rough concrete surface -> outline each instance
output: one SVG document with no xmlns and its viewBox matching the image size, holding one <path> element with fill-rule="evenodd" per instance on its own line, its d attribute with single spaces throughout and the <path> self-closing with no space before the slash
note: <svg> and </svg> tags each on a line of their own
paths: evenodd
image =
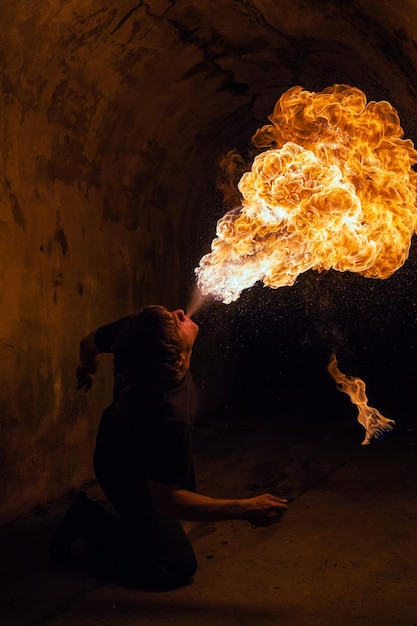
<svg viewBox="0 0 417 626">
<path fill-rule="evenodd" d="M 81 544 L 75 547 L 73 568 L 58 569 L 49 561 L 48 546 L 53 530 L 65 511 L 67 499 L 51 503 L 3 527 L 0 534 L 1 554 L 1 586 L 0 623 L 6 626 L 123 626 L 128 625 L 239 626 L 348 626 L 413 626 L 417 624 L 416 529 L 417 513 L 416 493 L 417 483 L 415 444 L 412 431 L 399 430 L 368 446 L 360 446 L 355 438 L 334 432 L 322 432 L 313 437 L 295 423 L 293 433 L 281 436 L 279 424 L 268 418 L 246 424 L 240 421 L 202 423 L 196 430 L 196 462 L 201 492 L 213 495 L 246 496 L 268 490 L 291 498 L 303 493 L 291 503 L 280 525 L 264 529 L 253 529 L 245 522 L 224 522 L 213 524 L 187 523 L 186 527 L 193 542 L 199 562 L 199 571 L 190 586 L 176 590 L 156 593 L 123 587 L 99 579 L 85 568 Z M 96 484 L 85 485 L 92 498 L 103 499 Z"/>
</svg>

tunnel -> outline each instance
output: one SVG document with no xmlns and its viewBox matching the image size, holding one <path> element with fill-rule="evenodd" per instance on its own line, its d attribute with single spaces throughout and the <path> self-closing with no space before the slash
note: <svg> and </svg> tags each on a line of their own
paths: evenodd
<svg viewBox="0 0 417 626">
<path fill-rule="evenodd" d="M 95 389 L 85 394 L 74 389 L 80 339 L 97 327 L 156 301 L 170 308 L 186 308 L 196 283 L 194 269 L 210 248 L 218 220 L 231 206 L 222 184 L 224 156 L 236 150 L 247 166 L 253 156 L 252 135 L 267 122 L 277 99 L 294 85 L 316 93 L 334 84 L 349 84 L 362 90 L 369 101 L 387 100 L 399 114 L 405 138 L 417 139 L 417 6 L 410 0 L 395 4 L 370 0 L 301 2 L 295 0 L 222 2 L 156 0 L 148 2 L 71 0 L 61 2 L 16 0 L 2 5 L 0 129 L 1 161 L 1 393 L 1 518 L 4 522 L 62 495 L 92 477 L 91 457 L 100 414 L 110 399 L 112 363 L 103 359 Z M 414 412 L 412 388 L 415 363 L 416 249 L 413 241 L 407 262 L 387 281 L 372 280 L 351 274 L 307 272 L 291 287 L 274 290 L 256 284 L 231 305 L 216 303 L 196 313 L 201 328 L 193 359 L 204 415 L 271 415 L 285 432 L 289 421 L 278 416 L 303 412 L 304 404 L 321 415 L 310 429 L 328 429 L 326 414 L 339 398 L 325 368 L 336 338 L 345 370 L 367 379 L 371 401 L 382 411 L 406 424 Z M 236 176 L 228 181 L 230 193 L 238 185 Z"/>
</svg>

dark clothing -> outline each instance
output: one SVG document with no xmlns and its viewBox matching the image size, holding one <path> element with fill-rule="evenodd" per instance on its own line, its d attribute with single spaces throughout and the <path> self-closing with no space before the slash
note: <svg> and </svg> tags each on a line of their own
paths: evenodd
<svg viewBox="0 0 417 626">
<path fill-rule="evenodd" d="M 176 484 L 185 489 L 195 490 L 193 463 L 191 451 L 191 421 L 194 393 L 194 386 L 189 372 L 179 385 L 171 390 L 157 393 L 137 392 L 133 389 L 125 390 L 121 398 L 104 411 L 99 428 L 96 445 L 96 456 L 104 461 L 113 477 L 118 476 L 133 489 L 142 491 L 144 483 L 147 490 L 147 480 L 169 484 Z"/>
<path fill-rule="evenodd" d="M 113 353 L 117 340 L 119 334 L 127 322 L 132 316 L 127 316 L 109 324 L 101 326 L 95 331 L 94 338 L 94 342 L 99 352 L 106 353 Z"/>
<path fill-rule="evenodd" d="M 120 567 L 125 567 L 134 578 L 162 585 L 174 584 L 189 579 L 195 572 L 197 565 L 192 547 L 179 521 L 159 514 L 154 508 L 149 491 L 148 479 L 159 483 L 176 485 L 187 490 L 195 490 L 195 485 L 191 445 L 191 425 L 195 402 L 193 381 L 189 372 L 176 387 L 162 391 L 140 390 L 131 386 L 123 386 L 116 372 L 113 403 L 103 413 L 97 437 L 94 459 L 94 466 L 97 478 L 106 496 L 120 517 L 120 524 L 112 529 L 114 555 Z M 96 330 L 95 342 L 99 352 L 113 352 L 118 335 L 129 317 L 123 319 Z"/>
<path fill-rule="evenodd" d="M 118 337 L 125 325 L 131 318 L 133 316 L 127 316 L 109 324 L 100 327 L 95 331 L 94 342 L 100 353 L 114 353 Z M 119 375 L 115 370 L 114 373 L 113 400 L 114 402 L 119 396 L 124 384 Z"/>
</svg>

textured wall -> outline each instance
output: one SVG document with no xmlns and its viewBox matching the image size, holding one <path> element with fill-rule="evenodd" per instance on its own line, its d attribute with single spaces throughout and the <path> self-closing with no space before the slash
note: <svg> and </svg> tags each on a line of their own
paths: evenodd
<svg viewBox="0 0 417 626">
<path fill-rule="evenodd" d="M 106 362 L 100 382 L 88 396 L 74 391 L 74 374 L 80 337 L 96 326 L 155 300 L 170 306 L 184 306 L 192 286 L 192 268 L 210 245 L 216 220 L 224 208 L 213 190 L 218 156 L 232 148 L 247 149 L 252 133 L 263 124 L 281 93 L 296 83 L 315 91 L 337 82 L 348 82 L 364 90 L 370 99 L 388 99 L 398 109 L 408 137 L 417 137 L 415 114 L 417 13 L 414 2 L 391 3 L 281 0 L 148 2 L 72 0 L 66 2 L 15 0 L 1 5 L 0 59 L 2 90 L 0 97 L 0 472 L 1 478 L 0 519 L 5 519 L 60 494 L 91 476 L 91 455 L 98 416 L 109 397 L 111 363 Z"/>
</svg>

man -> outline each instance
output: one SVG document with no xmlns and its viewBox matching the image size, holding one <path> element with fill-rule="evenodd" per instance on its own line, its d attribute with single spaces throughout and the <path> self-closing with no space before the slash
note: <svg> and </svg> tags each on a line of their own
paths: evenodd
<svg viewBox="0 0 417 626">
<path fill-rule="evenodd" d="M 144 308 L 138 313 L 101 327 L 83 339 L 80 344 L 80 364 L 77 370 L 78 389 L 88 390 L 94 382 L 101 353 L 114 353 L 114 378 L 113 403 L 104 411 L 98 432 L 94 460 L 95 471 L 99 483 L 119 517 L 112 516 L 86 497 L 80 497 L 68 513 L 53 545 L 54 554 L 68 554 L 76 532 L 71 532 L 71 527 L 86 536 L 86 547 L 95 560 L 128 576 L 130 580 L 155 587 L 164 588 L 185 584 L 194 574 L 197 568 L 194 552 L 179 520 L 205 521 L 246 520 L 255 526 L 267 526 L 278 521 L 287 507 L 286 500 L 267 494 L 245 499 L 221 499 L 199 494 L 195 485 L 191 444 L 191 428 L 195 404 L 193 383 L 189 369 L 192 350 L 199 330 L 197 324 L 180 309 L 171 311 L 161 306 L 153 305 Z"/>
</svg>

